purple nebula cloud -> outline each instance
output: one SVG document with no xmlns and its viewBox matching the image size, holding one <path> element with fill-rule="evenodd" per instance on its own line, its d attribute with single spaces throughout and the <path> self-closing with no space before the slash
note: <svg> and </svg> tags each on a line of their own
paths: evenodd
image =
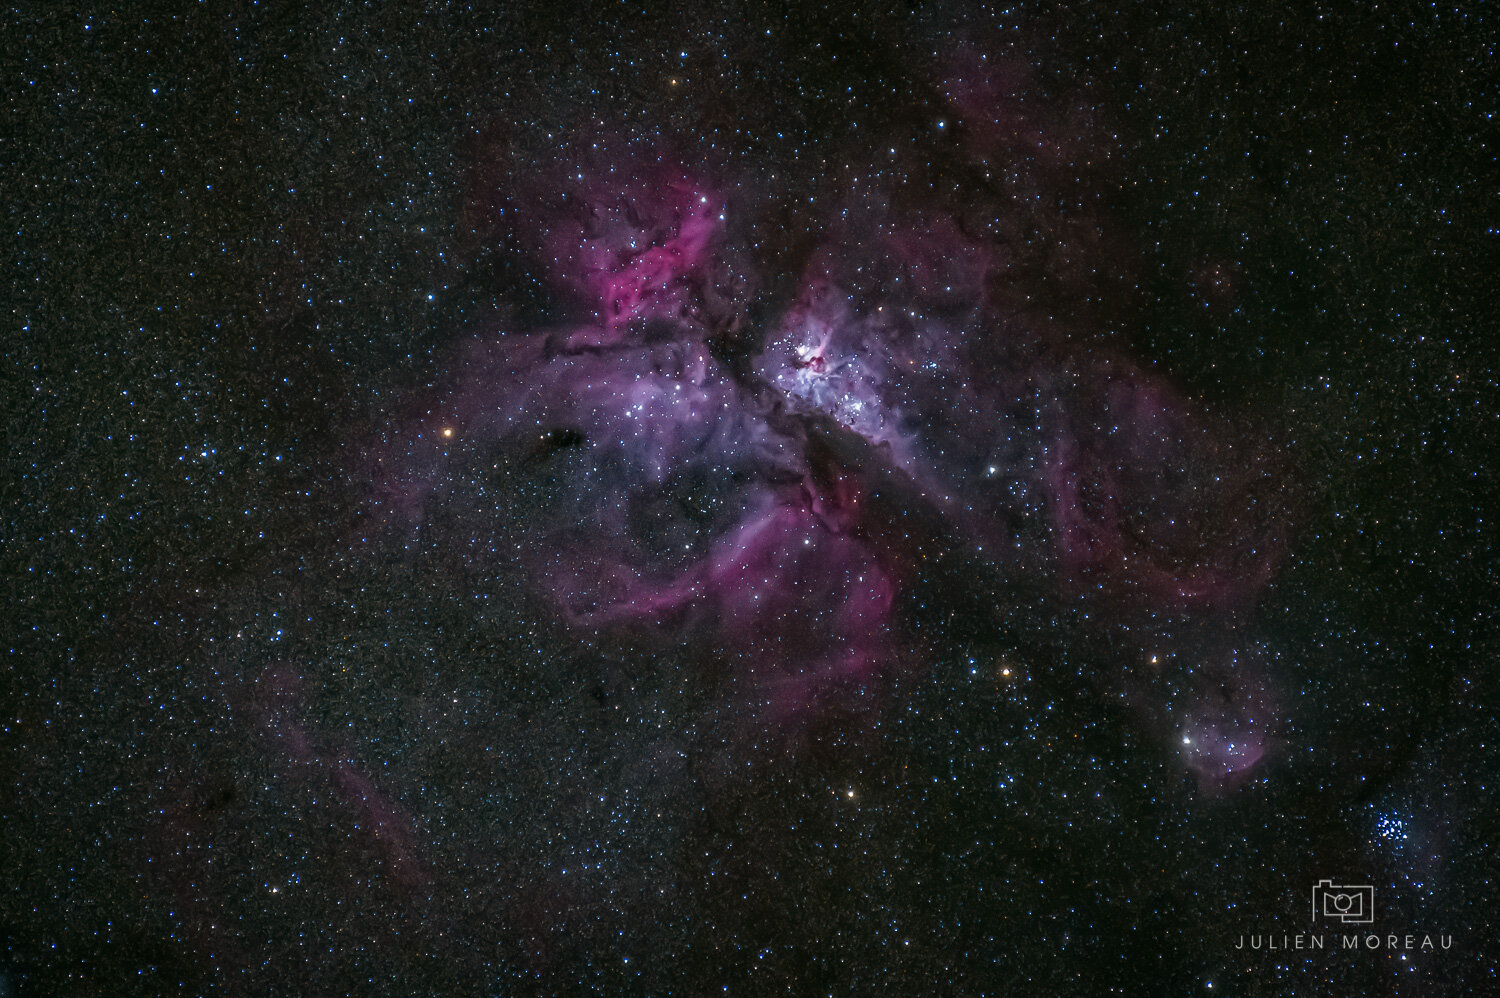
<svg viewBox="0 0 1500 998">
<path fill-rule="evenodd" d="M 1255 602 L 1285 552 L 1272 472 L 1159 378 L 1068 331 L 1049 313 L 1020 307 L 1039 254 L 1020 241 L 1028 185 L 990 203 L 925 203 L 865 181 L 822 210 L 818 238 L 793 273 L 759 270 L 746 261 L 769 259 L 744 237 L 779 209 L 774 193 L 721 195 L 757 187 L 731 177 L 716 185 L 664 156 L 654 163 L 593 155 L 563 173 L 521 233 L 576 322 L 477 338 L 455 359 L 447 386 L 369 450 L 378 519 L 398 530 L 419 529 L 434 502 L 467 501 L 466 454 L 489 448 L 535 453 L 540 441 L 564 441 L 583 469 L 571 482 L 569 523 L 528 536 L 529 577 L 567 625 L 581 632 L 684 634 L 744 669 L 775 716 L 805 714 L 839 686 L 875 683 L 903 655 L 895 619 L 905 584 L 922 573 L 861 502 L 872 475 L 907 482 L 910 499 L 1000 571 L 1048 574 L 1057 593 L 1126 615 L 1188 612 L 1231 620 Z M 1227 654 L 1195 673 L 1207 677 L 1158 727 L 1207 786 L 1241 782 L 1266 755 L 1274 703 L 1258 670 Z M 1000 95 L 1004 76 L 967 67 L 947 87 L 961 155 L 978 162 L 1006 155 L 1055 166 L 1080 153 Z M 1040 257 L 1071 289 L 1084 225 L 1070 218 Z M 855 468 L 833 467 L 815 440 L 861 454 Z M 528 509 L 493 509 L 495 519 L 527 520 Z"/>
</svg>

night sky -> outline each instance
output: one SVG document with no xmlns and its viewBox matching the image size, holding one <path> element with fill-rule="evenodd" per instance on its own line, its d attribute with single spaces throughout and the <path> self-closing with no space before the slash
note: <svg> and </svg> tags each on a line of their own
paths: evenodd
<svg viewBox="0 0 1500 998">
<path fill-rule="evenodd" d="M 0 546 L 7 653 L 0 675 L 0 995 L 1019 994 L 1237 995 L 1482 994 L 1499 987 L 1497 583 L 1497 327 L 1496 27 L 1477 4 L 845 6 L 512 4 L 499 7 L 263 4 L 110 10 L 31 5 L 1 20 L 5 461 Z"/>
</svg>

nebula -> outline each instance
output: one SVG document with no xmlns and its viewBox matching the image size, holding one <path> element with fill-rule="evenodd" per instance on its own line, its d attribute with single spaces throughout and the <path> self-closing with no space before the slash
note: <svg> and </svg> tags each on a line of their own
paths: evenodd
<svg viewBox="0 0 1500 998">
<path fill-rule="evenodd" d="M 496 522 L 494 548 L 521 549 L 532 586 L 577 633 L 692 634 L 747 672 L 770 716 L 806 715 L 835 687 L 877 684 L 905 654 L 895 617 L 908 581 L 922 575 L 909 550 L 863 501 L 873 482 L 901 481 L 908 504 L 942 523 L 999 573 L 1043 575 L 1059 600 L 1081 600 L 1115 621 L 1175 615 L 1221 623 L 1228 634 L 1273 576 L 1286 550 L 1275 481 L 1258 449 L 1245 447 L 1157 375 L 1022 302 L 1035 286 L 1077 288 L 1080 221 L 1061 214 L 1040 251 L 1031 191 L 1077 153 L 995 96 L 1004 80 L 971 78 L 950 88 L 958 158 L 995 168 L 1007 157 L 1033 171 L 1001 197 L 925 200 L 866 179 L 820 211 L 801 254 L 767 255 L 748 234 L 776 214 L 779 197 L 745 178 L 691 167 L 674 155 L 583 154 L 542 191 L 517 236 L 547 276 L 566 322 L 479 335 L 456 355 L 448 380 L 411 421 L 395 423 L 369 451 L 375 519 L 398 531 L 420 530 L 433 504 L 456 503 Z M 1181 657 L 1183 682 L 1146 667 L 1140 690 L 1158 691 L 1150 722 L 1208 787 L 1239 783 L 1266 755 L 1274 714 L 1263 666 L 1230 639 Z M 566 511 L 488 508 L 475 468 L 499 450 L 535 464 L 566 454 Z M 1120 655 L 1156 663 L 1173 638 L 1159 635 Z"/>
</svg>

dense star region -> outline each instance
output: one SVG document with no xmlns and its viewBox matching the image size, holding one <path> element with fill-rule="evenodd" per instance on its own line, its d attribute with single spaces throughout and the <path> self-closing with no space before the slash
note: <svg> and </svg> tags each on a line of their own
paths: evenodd
<svg viewBox="0 0 1500 998">
<path fill-rule="evenodd" d="M 0 688 L 0 998 L 63 995 L 1479 995 L 1496 991 L 1494 774 L 1500 762 L 1493 459 L 1500 346 L 1493 315 L 1493 34 L 1477 7 L 1071 4 L 788 7 L 643 1 L 631 4 L 250 5 L 240 12 L 12 9 L 0 15 L 3 133 L 6 466 L 0 478 L 0 561 L 8 653 Z"/>
</svg>

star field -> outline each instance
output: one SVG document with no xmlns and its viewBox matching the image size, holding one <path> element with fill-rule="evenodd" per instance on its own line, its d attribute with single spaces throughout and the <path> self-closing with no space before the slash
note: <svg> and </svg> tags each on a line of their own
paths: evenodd
<svg viewBox="0 0 1500 998">
<path fill-rule="evenodd" d="M 671 5 L 186 9 L 160 15 L 72 8 L 4 14 L 6 247 L 4 571 L 8 653 L 0 684 L 0 994 L 1479 994 L 1494 986 L 1495 583 L 1490 441 L 1496 427 L 1493 31 L 1478 4 L 1178 10 L 1144 5 L 782 9 L 712 3 Z M 1374 922 L 1344 926 L 1308 907 L 1321 879 L 1372 888 Z M 1319 950 L 1280 944 L 1319 931 L 1377 940 Z"/>
</svg>

